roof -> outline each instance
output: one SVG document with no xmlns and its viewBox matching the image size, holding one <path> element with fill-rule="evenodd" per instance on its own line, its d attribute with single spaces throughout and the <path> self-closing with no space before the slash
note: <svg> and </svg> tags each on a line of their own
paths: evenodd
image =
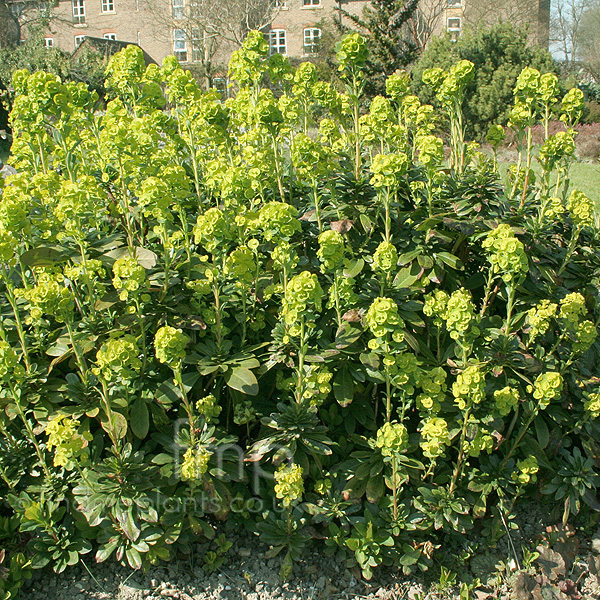
<svg viewBox="0 0 600 600">
<path fill-rule="evenodd" d="M 83 53 L 86 48 L 95 50 L 103 54 L 107 57 L 111 56 L 131 45 L 140 47 L 137 43 L 131 42 L 86 36 L 76 49 L 71 56 L 71 59 L 77 59 L 79 55 Z M 141 48 L 146 66 L 150 64 L 157 64 L 155 60 Z"/>
</svg>

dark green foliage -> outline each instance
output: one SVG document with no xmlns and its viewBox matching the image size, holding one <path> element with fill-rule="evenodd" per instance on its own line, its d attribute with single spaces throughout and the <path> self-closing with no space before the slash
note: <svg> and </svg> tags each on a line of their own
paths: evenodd
<svg viewBox="0 0 600 600">
<path fill-rule="evenodd" d="M 357 17 L 346 12 L 345 15 L 361 28 L 361 33 L 368 32 L 366 37 L 369 54 L 365 70 L 366 80 L 364 93 L 368 96 L 372 96 L 385 93 L 385 79 L 397 70 L 405 67 L 413 62 L 417 55 L 417 45 L 407 36 L 406 25 L 413 17 L 417 8 L 418 0 L 410 0 L 406 2 L 399 0 L 374 0 L 370 5 L 364 8 L 362 17 Z"/>
</svg>

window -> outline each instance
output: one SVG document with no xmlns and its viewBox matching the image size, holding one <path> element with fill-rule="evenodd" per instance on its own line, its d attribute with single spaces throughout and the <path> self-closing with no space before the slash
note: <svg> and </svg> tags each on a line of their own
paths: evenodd
<svg viewBox="0 0 600 600">
<path fill-rule="evenodd" d="M 172 14 L 173 18 L 178 20 L 184 18 L 185 4 L 185 0 L 172 0 Z"/>
<path fill-rule="evenodd" d="M 304 31 L 304 54 L 315 54 L 319 49 L 319 45 L 321 38 L 321 30 L 318 28 L 305 28 Z"/>
<path fill-rule="evenodd" d="M 78 48 L 85 38 L 87 36 L 83 35 L 80 35 L 82 36 L 75 36 L 75 48 Z"/>
<path fill-rule="evenodd" d="M 461 18 L 459 17 L 449 17 L 447 20 L 447 30 L 450 32 L 456 32 L 461 30 Z"/>
<path fill-rule="evenodd" d="M 205 57 L 205 37 L 204 32 L 197 28 L 193 28 L 191 32 L 192 36 L 191 42 L 192 56 L 192 62 L 202 62 Z"/>
<path fill-rule="evenodd" d="M 116 33 L 105 33 L 103 36 L 104 39 L 111 40 L 117 40 Z"/>
<path fill-rule="evenodd" d="M 85 5 L 84 0 L 72 0 L 73 16 L 73 22 L 76 24 L 81 24 L 85 23 Z"/>
<path fill-rule="evenodd" d="M 54 46 L 54 39 L 50 37 L 51 38 L 46 37 L 48 38 L 44 38 L 44 43 L 45 47 L 49 48 Z"/>
<path fill-rule="evenodd" d="M 449 7 L 460 7 L 462 4 L 462 0 L 446 0 L 446 6 Z"/>
<path fill-rule="evenodd" d="M 310 7 L 319 6 L 321 5 L 321 1 L 319 0 L 302 0 L 303 6 L 304 7 Z"/>
<path fill-rule="evenodd" d="M 275 0 L 275 8 L 282 9 L 287 9 L 287 0 Z"/>
<path fill-rule="evenodd" d="M 180 29 L 174 29 L 174 44 L 173 48 L 175 57 L 181 62 L 187 62 L 187 49 L 186 34 L 184 30 Z"/>
<path fill-rule="evenodd" d="M 115 11 L 115 5 L 114 0 L 102 0 L 101 6 L 102 8 L 102 13 L 111 13 Z"/>
<path fill-rule="evenodd" d="M 270 54 L 286 54 L 286 30 L 273 30 L 269 32 L 269 42 Z"/>
</svg>

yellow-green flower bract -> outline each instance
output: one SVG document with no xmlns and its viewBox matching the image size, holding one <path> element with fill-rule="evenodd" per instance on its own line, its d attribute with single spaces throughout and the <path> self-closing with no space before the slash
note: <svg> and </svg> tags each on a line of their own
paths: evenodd
<svg viewBox="0 0 600 600">
<path fill-rule="evenodd" d="M 154 345 L 156 356 L 159 362 L 167 364 L 173 368 L 178 367 L 185 356 L 185 349 L 190 339 L 179 329 L 169 326 L 163 326 L 156 332 L 154 340 Z"/>
<path fill-rule="evenodd" d="M 386 423 L 377 431 L 375 446 L 380 449 L 383 456 L 393 456 L 401 453 L 405 451 L 408 445 L 408 432 L 405 426 L 400 423 Z"/>
<path fill-rule="evenodd" d="M 301 500 L 304 492 L 303 471 L 302 467 L 297 464 L 288 465 L 284 464 L 279 467 L 274 476 L 276 482 L 275 489 L 276 497 L 281 500 L 284 507 L 288 507 Z"/>
</svg>

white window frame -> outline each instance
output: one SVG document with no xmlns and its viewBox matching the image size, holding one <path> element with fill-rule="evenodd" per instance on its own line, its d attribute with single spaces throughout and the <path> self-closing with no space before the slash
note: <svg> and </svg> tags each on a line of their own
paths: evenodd
<svg viewBox="0 0 600 600">
<path fill-rule="evenodd" d="M 173 29 L 173 52 L 179 62 L 188 62 L 188 57 L 187 36 L 185 30 L 181 29 Z M 180 55 L 184 54 L 184 56 Z"/>
<path fill-rule="evenodd" d="M 171 4 L 172 10 L 172 17 L 176 20 L 180 20 L 184 19 L 185 15 L 185 0 L 172 0 Z"/>
<path fill-rule="evenodd" d="M 85 0 L 72 0 L 72 4 L 73 24 L 85 24 Z"/>
<path fill-rule="evenodd" d="M 115 0 L 101 0 L 101 11 L 103 14 L 108 13 L 114 13 L 115 11 Z"/>
<path fill-rule="evenodd" d="M 462 6 L 462 0 L 446 0 L 446 7 L 449 8 L 457 8 Z"/>
<path fill-rule="evenodd" d="M 117 39 L 116 33 L 107 33 L 103 34 L 103 39 L 112 40 L 112 41 L 116 41 Z"/>
<path fill-rule="evenodd" d="M 462 21 L 461 17 L 447 17 L 447 31 L 450 32 L 460 32 L 462 29 Z M 453 25 L 455 26 L 450 25 L 451 21 L 458 21 L 458 25 Z"/>
<path fill-rule="evenodd" d="M 45 39 L 44 37 L 44 45 L 46 48 L 50 48 L 54 46 L 54 38 L 50 37 L 46 37 Z"/>
<path fill-rule="evenodd" d="M 320 7 L 321 5 L 321 0 L 302 0 L 302 8 L 311 8 Z"/>
<path fill-rule="evenodd" d="M 271 55 L 277 53 L 285 55 L 287 54 L 287 34 L 286 30 L 282 29 L 274 29 L 269 31 L 269 52 Z"/>
<path fill-rule="evenodd" d="M 308 28 L 304 28 L 303 33 L 303 46 L 305 54 L 314 54 L 318 52 L 318 47 L 321 41 L 322 31 L 319 27 L 310 27 Z"/>
<path fill-rule="evenodd" d="M 80 36 L 75 36 L 75 48 L 77 49 L 81 44 L 87 36 L 85 35 L 78 35 Z"/>
<path fill-rule="evenodd" d="M 278 9 L 283 10 L 287 10 L 288 8 L 287 4 L 287 0 L 275 0 L 275 8 Z"/>
</svg>

